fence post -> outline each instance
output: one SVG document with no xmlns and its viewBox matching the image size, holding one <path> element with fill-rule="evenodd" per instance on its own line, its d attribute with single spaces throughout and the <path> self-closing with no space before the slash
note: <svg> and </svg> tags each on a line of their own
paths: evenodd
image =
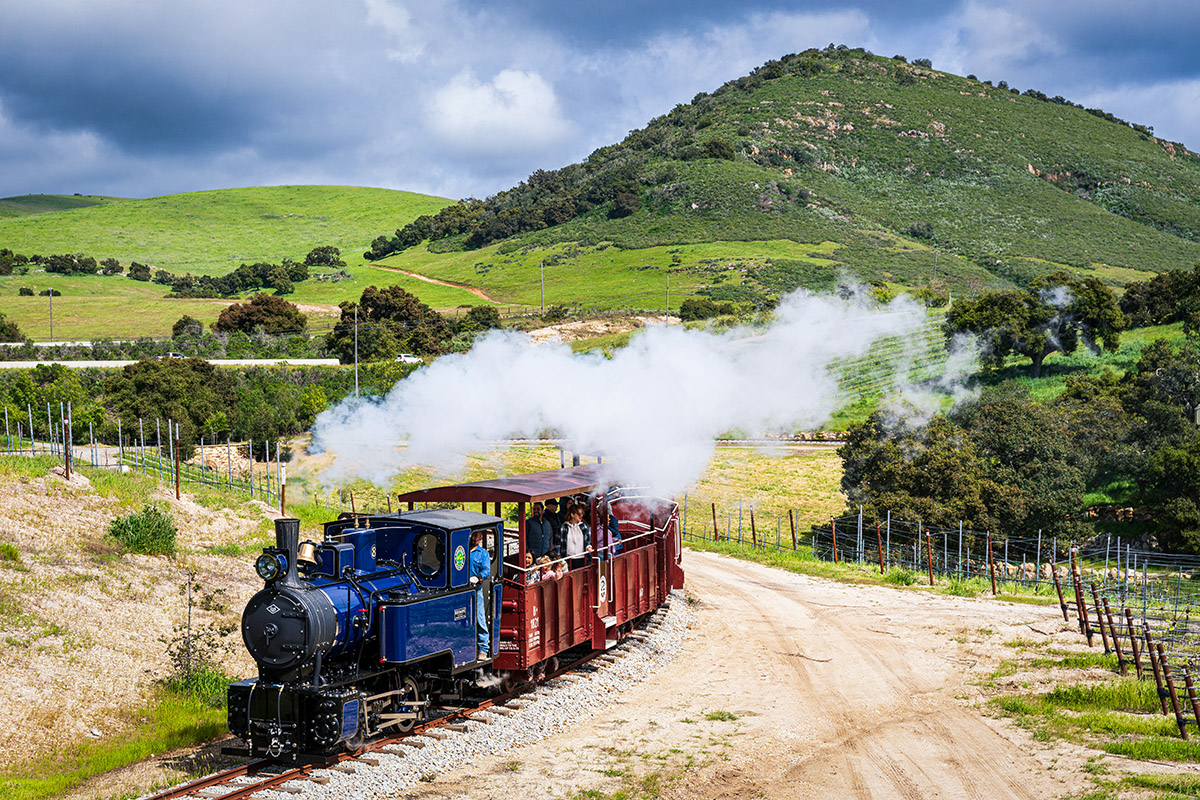
<svg viewBox="0 0 1200 800">
<path fill-rule="evenodd" d="M 1131 646 L 1136 673 L 1139 680 L 1143 678 L 1143 670 L 1140 658 L 1140 651 L 1138 639 L 1135 631 L 1132 612 L 1130 608 L 1125 607 L 1124 612 L 1129 638 L 1130 636 Z"/>
<path fill-rule="evenodd" d="M 145 443 L 144 420 L 139 416 L 139 437 L 140 441 L 139 460 L 142 473 L 146 474 L 147 470 L 146 466 L 145 453 L 146 448 Z"/>
<path fill-rule="evenodd" d="M 249 490 L 250 498 L 254 499 L 254 455 L 252 439 L 248 439 L 249 474 Z"/>
<path fill-rule="evenodd" d="M 1074 588 L 1081 633 L 1087 637 L 1089 647 L 1093 646 L 1093 636 L 1088 615 L 1081 584 L 1081 571 L 1078 564 L 1079 556 L 1075 546 L 1070 548 L 1069 554 L 1071 575 Z"/>
<path fill-rule="evenodd" d="M 889 509 L 887 512 L 886 525 L 886 558 L 885 560 L 888 568 L 890 569 L 890 531 L 891 513 Z"/>
<path fill-rule="evenodd" d="M 834 564 L 838 563 L 838 555 L 836 531 L 836 523 L 833 517 L 831 517 L 832 552 Z"/>
<path fill-rule="evenodd" d="M 1042 530 L 1039 528 L 1037 538 L 1037 546 L 1035 558 L 1035 594 L 1040 586 L 1040 557 L 1042 534 Z"/>
<path fill-rule="evenodd" d="M 233 487 L 232 472 L 231 444 L 231 438 L 227 435 L 227 485 L 229 490 L 232 491 Z"/>
<path fill-rule="evenodd" d="M 713 529 L 713 542 L 719 542 L 719 530 L 715 506 L 715 501 L 711 505 L 714 531 Z"/>
<path fill-rule="evenodd" d="M 1128 671 L 1126 662 L 1120 642 L 1119 630 L 1115 627 L 1110 607 L 1107 596 L 1102 598 L 1104 608 L 1104 612 L 1108 622 L 1109 631 L 1112 635 L 1112 643 L 1118 659 L 1118 666 L 1122 675 L 1126 675 Z"/>
<path fill-rule="evenodd" d="M 1191 677 L 1189 668 L 1186 659 L 1181 666 L 1190 703 L 1195 717 L 1196 717 L 1198 728 L 1200 728 L 1200 704 L 1198 706 L 1195 688 Z"/>
<path fill-rule="evenodd" d="M 927 544 L 927 550 L 929 577 L 930 587 L 934 586 L 933 569 L 933 557 L 931 540 L 931 536 L 927 528 L 925 533 Z"/>
<path fill-rule="evenodd" d="M 880 529 L 880 524 L 877 519 L 876 525 L 877 545 L 879 560 L 879 566 L 881 575 L 885 574 L 883 551 L 883 547 Z"/>
<path fill-rule="evenodd" d="M 1160 663 L 1151 636 L 1148 625 L 1144 619 L 1142 624 L 1146 647 L 1154 673 L 1163 716 L 1168 714 L 1167 701 L 1167 694 L 1164 686 Z"/>
<path fill-rule="evenodd" d="M 121 420 L 118 416 L 118 470 L 119 472 L 123 464 L 123 448 L 122 425 Z"/>
<path fill-rule="evenodd" d="M 1156 647 L 1159 661 L 1162 669 L 1164 681 L 1167 686 L 1175 718 L 1183 740 L 1188 740 L 1188 735 L 1186 725 L 1186 721 L 1181 712 L 1177 694 L 1170 672 L 1169 666 L 1162 642 L 1158 641 Z"/>
<path fill-rule="evenodd" d="M 991 586 L 993 597 L 997 595 L 993 554 L 992 538 L 989 530 L 987 533 L 987 553 L 991 582 Z"/>
<path fill-rule="evenodd" d="M 1111 652 L 1107 634 L 1104 625 L 1104 618 L 1103 618 L 1096 585 L 1094 581 L 1090 583 L 1090 586 L 1096 610 L 1097 621 L 1100 629 L 1104 650 L 1106 655 Z"/>
<path fill-rule="evenodd" d="M 31 441 L 31 456 L 36 456 L 36 439 L 34 431 L 32 416 L 31 404 L 27 402 L 27 408 Z"/>
<path fill-rule="evenodd" d="M 795 521 L 792 508 L 789 508 L 789 521 L 791 532 L 793 551 L 794 553 L 797 549 L 797 543 Z"/>
<path fill-rule="evenodd" d="M 180 448 L 179 427 L 177 423 L 174 426 L 174 453 L 175 475 L 175 491 L 176 499 L 179 500 L 181 496 L 180 493 Z"/>
<path fill-rule="evenodd" d="M 755 517 L 753 508 L 751 508 L 750 513 L 750 518 L 752 537 L 752 547 L 757 547 L 757 541 L 756 530 Z"/>
<path fill-rule="evenodd" d="M 7 449 L 9 452 L 13 452 L 11 432 L 10 434 L 9 419 L 8 409 L 5 405 L 5 419 L 6 431 Z"/>
</svg>

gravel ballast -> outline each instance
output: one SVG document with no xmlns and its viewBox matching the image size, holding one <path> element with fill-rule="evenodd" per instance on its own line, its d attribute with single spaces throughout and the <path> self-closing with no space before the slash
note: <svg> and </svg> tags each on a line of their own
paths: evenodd
<svg viewBox="0 0 1200 800">
<path fill-rule="evenodd" d="M 543 740 L 593 714 L 630 687 L 653 676 L 656 671 L 673 660 L 682 647 L 694 614 L 680 591 L 674 591 L 670 602 L 650 618 L 649 624 L 611 650 L 571 673 L 547 682 L 508 704 L 503 712 L 481 711 L 467 720 L 461 733 L 437 727 L 424 735 L 413 736 L 367 755 L 378 764 L 372 765 L 352 761 L 353 772 L 321 769 L 312 774 L 329 779 L 325 785 L 302 779 L 284 785 L 297 794 L 266 790 L 253 795 L 260 800 L 292 800 L 299 798 L 350 800 L 388 797 L 446 772 L 458 772 L 481 759 Z"/>
</svg>

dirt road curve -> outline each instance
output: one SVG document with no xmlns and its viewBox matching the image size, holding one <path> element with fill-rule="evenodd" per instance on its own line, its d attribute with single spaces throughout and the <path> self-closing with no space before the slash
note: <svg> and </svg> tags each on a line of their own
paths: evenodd
<svg viewBox="0 0 1200 800">
<path fill-rule="evenodd" d="M 1001 721 L 986 718 L 969 703 L 979 692 L 969 681 L 980 674 L 977 645 L 969 649 L 958 641 L 983 628 L 1013 635 L 1020 628 L 1028 636 L 1062 630 L 1056 608 L 1025 606 L 874 587 L 853 587 L 788 573 L 711 554 L 686 553 L 687 592 L 698 600 L 694 633 L 684 653 L 668 668 L 563 737 L 492 758 L 456 782 L 442 777 L 414 795 L 420 797 L 510 798 L 514 796 L 564 796 L 581 789 L 613 790 L 655 771 L 667 798 L 1052 798 L 1079 788 L 1081 778 L 1060 756 Z"/>
</svg>

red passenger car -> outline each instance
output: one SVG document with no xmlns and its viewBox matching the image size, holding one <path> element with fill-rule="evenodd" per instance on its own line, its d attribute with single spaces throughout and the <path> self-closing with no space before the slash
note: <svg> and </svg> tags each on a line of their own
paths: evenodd
<svg viewBox="0 0 1200 800">
<path fill-rule="evenodd" d="M 411 511 L 419 503 L 456 503 L 469 510 L 477 502 L 481 511 L 504 519 L 503 505 L 516 506 L 516 527 L 506 526 L 501 551 L 504 555 L 499 647 L 493 666 L 519 679 L 537 677 L 562 652 L 585 644 L 596 650 L 611 647 L 630 631 L 635 621 L 655 610 L 665 601 L 671 589 L 682 588 L 681 545 L 678 507 L 675 502 L 611 484 L 606 478 L 604 465 L 596 464 L 413 491 L 399 496 Z M 569 498 L 585 504 L 585 520 L 591 533 L 590 551 L 581 565 L 562 576 L 529 582 L 530 570 L 525 570 L 527 506 L 533 502 Z M 620 538 L 612 535 L 614 519 Z"/>
</svg>

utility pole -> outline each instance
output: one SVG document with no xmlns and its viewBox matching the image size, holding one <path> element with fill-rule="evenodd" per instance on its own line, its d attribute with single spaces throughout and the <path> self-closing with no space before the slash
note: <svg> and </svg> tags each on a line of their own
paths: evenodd
<svg viewBox="0 0 1200 800">
<path fill-rule="evenodd" d="M 355 396 L 359 396 L 358 350 L 358 312 L 356 303 L 354 310 L 354 353 L 355 375 Z"/>
</svg>

